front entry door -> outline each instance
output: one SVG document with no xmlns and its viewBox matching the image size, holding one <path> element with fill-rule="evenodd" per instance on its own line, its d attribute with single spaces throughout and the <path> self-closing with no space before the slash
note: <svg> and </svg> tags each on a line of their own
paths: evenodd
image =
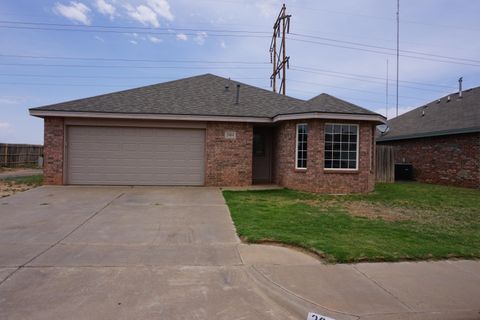
<svg viewBox="0 0 480 320">
<path fill-rule="evenodd" d="M 267 128 L 260 128 L 258 129 L 254 129 L 253 138 L 253 170 L 252 175 L 254 184 L 271 183 L 272 179 L 272 134 L 271 129 Z"/>
</svg>

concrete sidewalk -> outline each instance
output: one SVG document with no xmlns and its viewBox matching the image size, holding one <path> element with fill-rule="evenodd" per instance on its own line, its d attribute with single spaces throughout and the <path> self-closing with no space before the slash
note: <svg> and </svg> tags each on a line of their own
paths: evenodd
<svg viewBox="0 0 480 320">
<path fill-rule="evenodd" d="M 337 319 L 480 319 L 480 261 L 468 261 L 464 260 L 431 262 L 369 263 L 346 265 L 325 265 L 313 258 L 286 248 L 255 245 L 240 245 L 240 252 L 244 263 L 256 277 L 264 282 L 269 292 L 277 290 L 279 302 L 285 306 L 290 303 L 303 312 L 305 320 L 308 311 L 314 312 Z"/>
</svg>

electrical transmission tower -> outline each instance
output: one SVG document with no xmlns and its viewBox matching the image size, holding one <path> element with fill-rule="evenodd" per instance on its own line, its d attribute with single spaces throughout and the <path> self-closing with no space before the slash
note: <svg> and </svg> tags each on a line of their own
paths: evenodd
<svg viewBox="0 0 480 320">
<path fill-rule="evenodd" d="M 286 54 L 286 49 L 285 45 L 286 39 L 286 34 L 289 33 L 290 21 L 291 15 L 286 15 L 286 7 L 284 3 L 283 5 L 273 27 L 273 34 L 270 49 L 270 59 L 273 66 L 273 71 L 270 77 L 273 92 L 277 92 L 277 77 L 280 83 L 279 92 L 285 95 L 286 93 L 286 70 L 289 66 L 289 58 Z M 277 38 L 280 38 L 280 44 L 277 51 Z"/>
</svg>

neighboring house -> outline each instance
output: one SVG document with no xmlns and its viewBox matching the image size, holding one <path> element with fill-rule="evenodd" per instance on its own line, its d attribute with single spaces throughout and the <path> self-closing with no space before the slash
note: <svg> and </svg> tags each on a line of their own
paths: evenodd
<svg viewBox="0 0 480 320">
<path fill-rule="evenodd" d="M 395 146 L 395 162 L 400 163 L 409 163 L 413 165 L 415 179 L 422 182 L 467 187 L 480 188 L 480 87 L 471 89 L 446 96 L 388 121 L 389 130 L 377 139 L 378 144 Z"/>
<path fill-rule="evenodd" d="M 45 144 L 44 180 L 46 184 L 129 185 L 177 185 L 240 186 L 275 183 L 286 187 L 314 192 L 341 193 L 372 191 L 374 186 L 374 168 L 375 126 L 386 121 L 383 116 L 323 93 L 307 102 L 213 75 L 207 74 L 154 85 L 31 109 L 30 115 L 44 118 Z"/>
</svg>

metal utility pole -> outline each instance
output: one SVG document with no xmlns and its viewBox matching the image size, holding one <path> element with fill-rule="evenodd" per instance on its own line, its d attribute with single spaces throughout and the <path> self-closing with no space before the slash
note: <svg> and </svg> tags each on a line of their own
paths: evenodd
<svg viewBox="0 0 480 320">
<path fill-rule="evenodd" d="M 279 79 L 280 83 L 279 91 L 284 95 L 286 94 L 286 70 L 289 66 L 289 56 L 286 55 L 286 34 L 289 33 L 290 21 L 291 15 L 286 15 L 286 7 L 284 3 L 283 5 L 273 27 L 273 34 L 270 49 L 270 59 L 273 65 L 272 71 L 272 75 L 270 76 L 273 92 L 277 92 L 276 80 Z M 281 38 L 280 46 L 277 51 L 277 38 Z"/>
<path fill-rule="evenodd" d="M 389 93 L 389 61 L 387 58 L 386 63 L 386 112 L 385 117 L 388 118 L 388 111 Z"/>
<path fill-rule="evenodd" d="M 399 17 L 400 5 L 400 0 L 397 0 L 397 11 L 396 15 L 397 19 L 397 42 L 396 61 L 396 116 L 398 116 L 399 98 L 399 33 L 400 21 Z"/>
</svg>

